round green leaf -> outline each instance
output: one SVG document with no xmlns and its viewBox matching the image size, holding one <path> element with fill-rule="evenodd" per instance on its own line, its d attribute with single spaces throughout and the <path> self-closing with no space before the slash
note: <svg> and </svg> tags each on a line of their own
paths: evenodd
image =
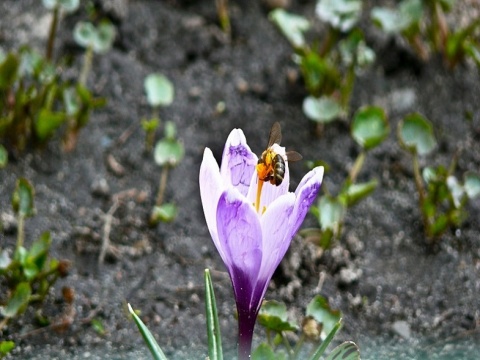
<svg viewBox="0 0 480 360">
<path fill-rule="evenodd" d="M 369 150 L 377 146 L 388 136 L 390 129 L 384 110 L 380 107 L 368 106 L 360 109 L 355 113 L 351 128 L 351 132 L 352 136 L 357 143 L 366 150 Z"/>
<path fill-rule="evenodd" d="M 298 326 L 294 323 L 288 321 L 287 311 L 286 304 L 274 301 L 267 301 L 262 304 L 258 317 L 258 322 L 267 329 L 272 330 L 277 332 L 286 331 L 293 331 L 297 330 Z"/>
<path fill-rule="evenodd" d="M 281 8 L 278 8 L 269 13 L 269 19 L 279 28 L 282 33 L 287 39 L 294 47 L 301 47 L 305 46 L 305 40 L 303 34 L 306 31 L 310 28 L 310 24 L 308 20 L 301 16 L 289 13 Z"/>
<path fill-rule="evenodd" d="M 12 205 L 14 212 L 23 217 L 26 217 L 34 215 L 34 188 L 25 178 L 21 178 L 17 180 L 16 187 L 12 199 Z"/>
<path fill-rule="evenodd" d="M 464 186 L 465 192 L 466 192 L 469 199 L 473 199 L 478 196 L 480 195 L 480 175 L 477 173 L 469 172 L 465 174 L 464 179 Z"/>
<path fill-rule="evenodd" d="M 96 53 L 104 53 L 108 52 L 111 48 L 113 44 L 115 37 L 116 33 L 114 25 L 108 22 L 102 22 L 97 28 L 95 40 L 93 48 Z"/>
<path fill-rule="evenodd" d="M 162 106 L 166 106 L 170 105 L 173 101 L 174 95 L 174 86 L 164 75 L 156 73 L 157 74 L 151 74 L 146 77 L 144 83 L 144 87 L 146 92 L 148 103 L 153 107 Z"/>
<path fill-rule="evenodd" d="M 306 316 L 312 316 L 317 322 L 322 324 L 322 330 L 321 337 L 323 341 L 330 332 L 341 319 L 341 314 L 339 310 L 333 310 L 330 306 L 327 299 L 317 294 L 308 305 L 306 311 Z"/>
<path fill-rule="evenodd" d="M 79 0 L 42 0 L 43 4 L 46 8 L 51 10 L 57 7 L 61 7 L 63 11 L 69 13 L 73 12 L 77 10 L 79 6 Z"/>
<path fill-rule="evenodd" d="M 340 116 L 341 112 L 341 108 L 337 101 L 332 98 L 326 97 L 317 98 L 310 96 L 304 99 L 303 106 L 303 111 L 306 116 L 311 120 L 321 123 L 328 123 L 334 120 Z"/>
<path fill-rule="evenodd" d="M 421 155 L 426 155 L 430 153 L 436 145 L 436 141 L 434 136 L 432 124 L 428 120 L 418 113 L 414 113 L 406 116 L 399 124 L 398 133 L 401 145 L 409 151 Z"/>
<path fill-rule="evenodd" d="M 318 204 L 320 216 L 319 220 L 322 230 L 329 229 L 335 230 L 342 224 L 345 211 L 345 206 L 341 204 L 339 200 L 333 197 L 327 195 L 323 195 L 320 199 Z"/>
<path fill-rule="evenodd" d="M 465 196 L 465 192 L 464 188 L 459 182 L 455 176 L 448 176 L 446 180 L 446 183 L 452 197 L 454 205 L 456 208 L 460 208 L 462 204 L 462 202 Z"/>
<path fill-rule="evenodd" d="M 75 42 L 79 45 L 86 48 L 94 45 L 96 34 L 96 30 L 93 24 L 88 22 L 78 22 L 74 28 L 73 34 Z"/>
<path fill-rule="evenodd" d="M 362 7 L 362 0 L 321 0 L 317 2 L 316 13 L 319 18 L 328 23 L 334 28 L 344 32 L 351 30 L 356 24 L 360 18 Z"/>
<path fill-rule="evenodd" d="M 164 204 L 160 205 L 162 206 L 155 206 L 152 211 L 150 219 L 152 224 L 156 224 L 160 222 L 170 222 L 174 220 L 178 212 L 177 208 L 174 204 L 168 203 Z"/>
<path fill-rule="evenodd" d="M 10 299 L 8 301 L 5 307 L 0 307 L 0 312 L 4 317 L 11 318 L 22 312 L 28 304 L 30 300 L 31 293 L 31 289 L 30 284 L 26 282 L 23 282 L 18 284 Z"/>
<path fill-rule="evenodd" d="M 158 142 L 157 142 L 154 153 L 154 157 L 155 161 L 158 165 L 163 166 L 167 165 L 172 167 L 177 165 L 182 159 L 184 155 L 184 149 L 183 145 L 179 142 L 175 140 L 168 139 L 164 139 Z"/>
</svg>

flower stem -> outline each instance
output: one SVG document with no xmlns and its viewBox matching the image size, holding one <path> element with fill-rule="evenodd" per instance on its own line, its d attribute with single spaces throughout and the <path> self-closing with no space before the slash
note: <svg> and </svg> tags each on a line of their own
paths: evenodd
<svg viewBox="0 0 480 360">
<path fill-rule="evenodd" d="M 60 7 L 56 6 L 53 11 L 53 15 L 51 25 L 50 23 L 49 35 L 47 44 L 46 55 L 47 60 L 52 60 L 53 54 L 54 44 L 57 26 L 58 25 L 59 13 L 59 8 Z"/>
<path fill-rule="evenodd" d="M 86 50 L 84 56 L 84 61 L 82 69 L 79 78 L 79 83 L 84 86 L 86 86 L 88 78 L 88 75 L 90 71 L 92 65 L 93 59 L 93 49 L 92 45 L 89 45 Z"/>
<path fill-rule="evenodd" d="M 251 358 L 251 353 L 253 334 L 256 318 L 256 314 L 248 310 L 242 310 L 237 307 L 238 311 L 238 328 L 239 332 L 238 337 L 238 360 L 247 360 Z"/>
<path fill-rule="evenodd" d="M 158 207 L 162 205 L 168 177 L 169 166 L 164 166 L 162 170 L 162 171 L 159 183 L 159 188 L 156 200 L 156 206 L 158 206 Z"/>
</svg>

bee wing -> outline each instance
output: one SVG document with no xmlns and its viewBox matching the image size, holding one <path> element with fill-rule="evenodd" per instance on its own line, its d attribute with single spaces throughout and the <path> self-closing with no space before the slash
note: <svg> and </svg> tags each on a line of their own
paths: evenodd
<svg viewBox="0 0 480 360">
<path fill-rule="evenodd" d="M 279 146 L 282 138 L 281 129 L 279 122 L 275 122 L 272 126 L 271 130 L 270 131 L 269 139 L 268 143 L 267 148 L 269 148 L 274 144 L 278 144 Z"/>
<path fill-rule="evenodd" d="M 285 154 L 286 156 L 286 157 L 289 162 L 293 162 L 301 160 L 304 157 L 301 154 L 295 151 L 289 151 Z"/>
</svg>

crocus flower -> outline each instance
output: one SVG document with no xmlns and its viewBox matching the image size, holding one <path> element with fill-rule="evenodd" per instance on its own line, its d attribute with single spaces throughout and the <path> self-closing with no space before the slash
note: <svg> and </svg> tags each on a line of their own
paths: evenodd
<svg viewBox="0 0 480 360">
<path fill-rule="evenodd" d="M 256 168 L 258 159 L 247 144 L 243 131 L 235 128 L 229 135 L 224 150 L 220 169 L 209 148 L 205 149 L 199 177 L 201 198 L 208 228 L 214 243 L 228 271 L 232 282 L 238 315 L 239 337 L 238 347 L 239 359 L 249 359 L 255 321 L 268 285 L 275 270 L 284 256 L 294 235 L 298 230 L 318 192 L 323 178 L 323 167 L 317 167 L 305 175 L 295 192 L 288 192 L 289 180 L 288 161 L 285 162 L 285 172 L 283 182 L 278 186 L 259 180 Z M 285 158 L 285 148 L 275 144 L 272 149 Z"/>
</svg>

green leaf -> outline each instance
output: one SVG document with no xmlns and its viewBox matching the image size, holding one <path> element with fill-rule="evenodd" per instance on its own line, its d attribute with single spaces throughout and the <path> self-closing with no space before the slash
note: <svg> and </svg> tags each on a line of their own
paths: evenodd
<svg viewBox="0 0 480 360">
<path fill-rule="evenodd" d="M 362 7 L 362 0 L 320 0 L 317 4 L 316 13 L 319 18 L 328 23 L 334 28 L 346 33 L 354 27 L 360 18 Z"/>
<path fill-rule="evenodd" d="M 148 133 L 151 132 L 155 131 L 158 127 L 160 122 L 158 118 L 153 118 L 153 119 L 146 120 L 148 119 L 144 119 L 141 121 L 141 125 L 144 131 Z"/>
<path fill-rule="evenodd" d="M 166 203 L 159 206 L 155 206 L 153 207 L 151 215 L 150 220 L 152 224 L 157 224 L 160 222 L 170 222 L 174 220 L 178 212 L 178 211 L 177 207 L 173 204 L 169 203 Z"/>
<path fill-rule="evenodd" d="M 341 318 L 334 326 L 325 339 L 318 347 L 309 359 L 310 360 L 318 360 L 323 354 L 331 342 L 338 331 L 341 327 Z"/>
<path fill-rule="evenodd" d="M 267 343 L 262 343 L 253 351 L 252 356 L 252 360 L 279 360 L 279 357 Z"/>
<path fill-rule="evenodd" d="M 116 34 L 115 27 L 110 23 L 105 21 L 101 23 L 96 28 L 91 22 L 78 22 L 74 29 L 74 39 L 77 44 L 81 46 L 86 48 L 91 47 L 95 53 L 104 53 L 108 51 L 112 47 L 114 39 Z"/>
<path fill-rule="evenodd" d="M 171 121 L 167 121 L 165 125 L 165 138 L 171 141 L 175 141 L 176 135 L 176 128 L 175 124 Z"/>
<path fill-rule="evenodd" d="M 342 77 L 336 65 L 331 63 L 328 59 L 323 58 L 314 50 L 310 50 L 304 55 L 299 57 L 300 66 L 307 90 L 312 96 L 319 97 L 322 95 L 329 95 L 340 88 L 342 83 Z"/>
<path fill-rule="evenodd" d="M 71 13 L 77 10 L 79 6 L 79 0 L 42 0 L 43 4 L 47 9 L 52 10 L 58 7 L 59 7 L 64 11 L 68 13 Z"/>
<path fill-rule="evenodd" d="M 354 342 L 348 341 L 343 343 L 338 346 L 327 356 L 326 360 L 360 360 L 360 352 L 358 346 Z"/>
<path fill-rule="evenodd" d="M 142 336 L 150 351 L 152 355 L 155 360 L 167 360 L 167 359 L 151 332 L 149 330 L 140 319 L 132 308 L 130 304 L 128 304 L 128 309 L 134 320 Z"/>
<path fill-rule="evenodd" d="M 5 250 L 1 250 L 0 253 L 0 270 L 3 270 L 8 268 L 12 261 L 7 251 Z"/>
<path fill-rule="evenodd" d="M 390 130 L 389 125 L 384 111 L 381 107 L 368 106 L 360 109 L 355 113 L 351 127 L 351 132 L 352 136 L 357 143 L 366 150 L 369 150 L 377 146 L 384 141 L 389 134 Z"/>
<path fill-rule="evenodd" d="M 288 321 L 287 309 L 285 304 L 274 301 L 264 301 L 261 306 L 257 319 L 258 323 L 265 327 L 266 329 L 278 332 L 287 331 L 294 331 L 298 329 L 298 326 L 294 323 Z"/>
<path fill-rule="evenodd" d="M 206 269 L 204 275 L 205 273 L 205 301 L 207 324 L 208 345 L 209 351 L 209 360 L 223 360 L 223 354 L 220 327 L 218 319 L 218 314 L 216 304 L 213 285 L 211 278 L 210 273 L 208 269 Z"/>
<path fill-rule="evenodd" d="M 0 341 L 0 355 L 5 355 L 11 351 L 15 346 L 15 343 L 12 341 Z"/>
<path fill-rule="evenodd" d="M 49 232 L 45 232 L 34 242 L 29 250 L 28 249 L 27 257 L 23 263 L 25 277 L 29 280 L 33 279 L 39 273 L 43 271 L 47 260 L 50 247 L 51 243 L 51 237 Z"/>
<path fill-rule="evenodd" d="M 17 180 L 16 187 L 13 194 L 12 201 L 12 206 L 15 213 L 20 216 L 25 217 L 29 217 L 34 215 L 34 188 L 25 178 L 21 178 Z"/>
<path fill-rule="evenodd" d="M 156 163 L 160 166 L 169 166 L 173 167 L 177 165 L 183 159 L 184 153 L 184 148 L 182 144 L 176 140 L 167 139 L 163 139 L 156 143 L 154 154 L 154 158 Z"/>
<path fill-rule="evenodd" d="M 8 153 L 4 146 L 0 144 L 0 169 L 5 168 L 8 163 Z"/>
<path fill-rule="evenodd" d="M 469 199 L 473 199 L 480 195 L 480 174 L 471 172 L 468 172 L 464 174 L 464 185 L 465 191 Z"/>
<path fill-rule="evenodd" d="M 436 141 L 433 132 L 432 124 L 425 118 L 421 115 L 417 113 L 408 115 L 399 123 L 398 134 L 400 143 L 404 148 L 413 153 L 416 153 L 421 156 L 429 154 L 436 146 Z"/>
<path fill-rule="evenodd" d="M 327 195 L 323 195 L 320 199 L 318 203 L 318 207 L 320 215 L 319 221 L 321 226 L 322 230 L 327 229 L 332 229 L 337 234 L 338 230 L 343 222 L 343 218 L 345 214 L 346 210 L 345 206 L 337 198 Z"/>
<path fill-rule="evenodd" d="M 97 28 L 97 34 L 93 48 L 96 53 L 104 53 L 108 52 L 111 48 L 113 44 L 116 34 L 116 30 L 113 24 L 107 21 L 102 21 Z"/>
<path fill-rule="evenodd" d="M 293 47 L 299 48 L 305 46 L 304 32 L 305 32 L 310 28 L 310 24 L 308 20 L 301 16 L 289 13 L 281 8 L 277 8 L 269 13 L 269 20 L 273 22 L 287 39 Z"/>
<path fill-rule="evenodd" d="M 466 195 L 464 188 L 459 182 L 455 176 L 448 176 L 446 180 L 446 183 L 451 195 L 453 202 L 454 205 L 457 209 L 461 207 L 463 203 L 463 201 Z"/>
<path fill-rule="evenodd" d="M 341 314 L 339 310 L 333 310 L 330 306 L 327 299 L 317 294 L 307 306 L 306 315 L 312 317 L 319 323 L 323 324 L 321 335 L 322 340 L 326 338 L 329 333 L 334 329 L 336 325 L 341 319 Z"/>
<path fill-rule="evenodd" d="M 150 106 L 155 107 L 162 106 L 166 106 L 170 105 L 173 101 L 174 97 L 174 87 L 170 80 L 163 75 L 158 73 L 154 73 L 147 76 L 144 81 L 144 86 L 147 97 L 147 100 Z"/>
<path fill-rule="evenodd" d="M 351 184 L 347 187 L 345 192 L 342 192 L 342 195 L 345 194 L 346 202 L 348 208 L 356 204 L 361 200 L 370 195 L 376 188 L 379 182 L 375 179 L 368 182 L 362 183 Z"/>
<path fill-rule="evenodd" d="M 378 7 L 374 7 L 371 12 L 371 16 L 374 23 L 381 27 L 386 33 L 394 34 L 403 32 L 418 26 L 419 23 L 423 16 L 423 5 L 421 0 L 405 0 L 399 3 L 398 9 L 391 9 Z"/>
<path fill-rule="evenodd" d="M 93 329 L 98 333 L 96 334 L 102 335 L 102 336 L 106 334 L 106 332 L 102 322 L 98 319 L 95 319 L 95 318 L 91 320 L 91 325 Z"/>
<path fill-rule="evenodd" d="M 67 117 L 65 113 L 59 112 L 54 112 L 46 108 L 42 108 L 35 122 L 35 132 L 40 141 L 43 141 L 52 136 L 57 128 L 58 128 L 66 121 Z"/>
<path fill-rule="evenodd" d="M 15 81 L 17 76 L 17 72 L 19 68 L 19 60 L 17 56 L 13 53 L 9 53 L 0 65 L 0 89 L 6 89 L 13 85 Z"/>
<path fill-rule="evenodd" d="M 306 116 L 311 120 L 321 123 L 328 123 L 338 118 L 341 114 L 341 107 L 337 101 L 332 98 L 328 97 L 314 98 L 316 97 L 310 96 L 304 99 L 303 106 L 303 111 Z"/>
<path fill-rule="evenodd" d="M 5 317 L 10 318 L 14 317 L 25 309 L 29 302 L 31 294 L 30 284 L 26 282 L 20 282 L 17 286 L 12 296 L 8 301 L 6 307 L 0 307 L 0 313 Z"/>
</svg>

